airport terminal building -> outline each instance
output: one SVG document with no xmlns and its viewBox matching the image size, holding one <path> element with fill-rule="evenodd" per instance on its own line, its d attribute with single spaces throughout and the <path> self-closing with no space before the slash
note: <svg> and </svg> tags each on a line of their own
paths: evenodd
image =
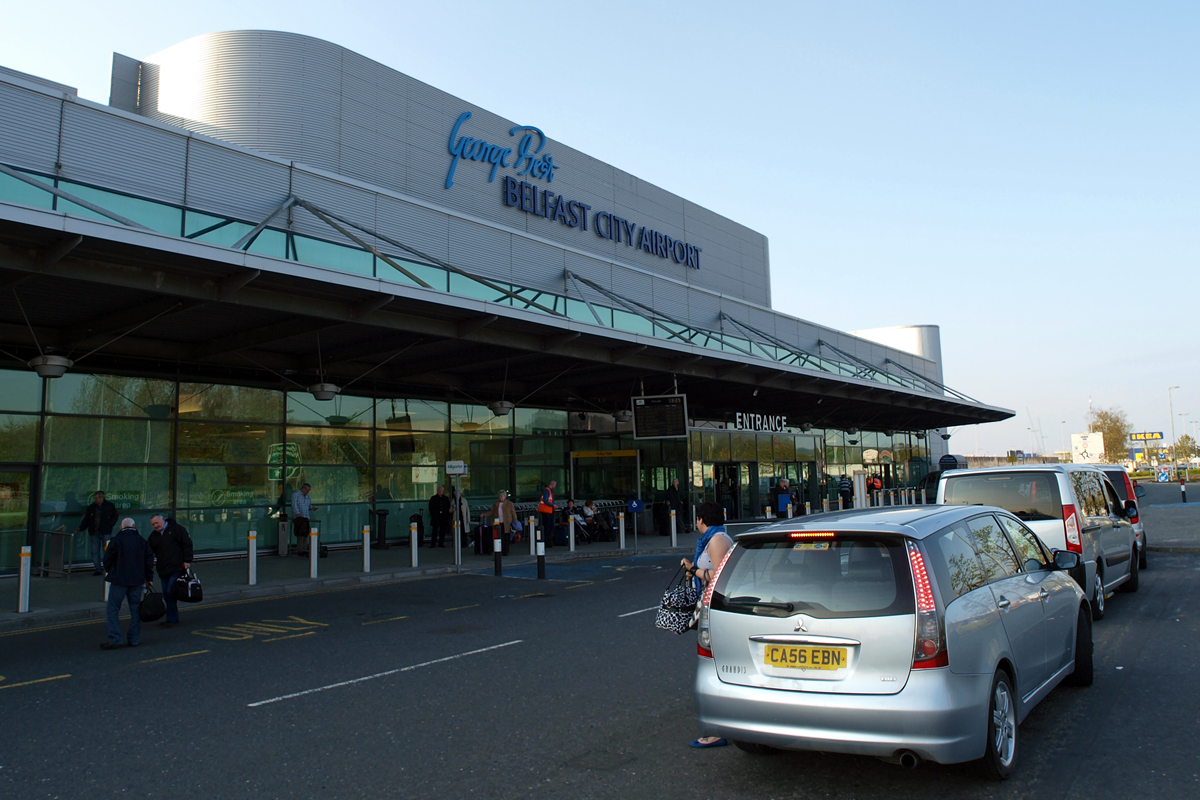
<svg viewBox="0 0 1200 800">
<path fill-rule="evenodd" d="M 239 31 L 199 36 L 140 61 L 115 54 L 109 106 L 84 101 L 69 87 L 0 68 L 0 573 L 14 570 L 21 545 L 37 544 L 39 530 L 72 529 L 97 488 L 142 524 L 153 511 L 173 512 L 191 531 L 199 551 L 240 550 L 251 527 L 272 550 L 281 500 L 307 481 L 321 510 L 323 541 L 355 540 L 375 509 L 388 508 L 396 521 L 422 509 L 454 459 L 470 465 L 461 486 L 474 507 L 491 503 L 500 488 L 528 501 L 549 478 L 559 480 L 559 497 L 658 500 L 677 476 L 695 504 L 729 485 L 736 516 L 761 515 L 771 485 L 788 476 L 814 504 L 835 495 L 838 476 L 860 469 L 880 475 L 888 487 L 914 485 L 945 450 L 940 431 L 1012 416 L 944 386 L 936 327 L 852 335 L 772 311 L 767 237 L 559 142 L 535 120 L 508 120 L 328 42 L 285 32 Z"/>
</svg>

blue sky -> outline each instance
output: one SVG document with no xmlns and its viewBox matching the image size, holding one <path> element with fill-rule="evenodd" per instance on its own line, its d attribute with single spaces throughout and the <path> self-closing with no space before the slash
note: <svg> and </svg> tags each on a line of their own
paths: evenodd
<svg viewBox="0 0 1200 800">
<path fill-rule="evenodd" d="M 774 307 L 841 330 L 909 324 L 940 324 L 947 384 L 983 401 L 1019 412 L 1013 421 L 955 430 L 952 451 L 994 453 L 1031 447 L 1031 426 L 1039 449 L 1059 449 L 1062 432 L 1083 431 L 1088 404 L 1122 408 L 1139 430 L 1170 430 L 1167 387 L 1173 385 L 1177 435 L 1200 420 L 1200 351 L 1195 344 L 1200 302 L 1200 3 L 936 3 L 683 2 L 519 5 L 476 2 L 214 2 L 180 14 L 168 3 L 63 3 L 10 6 L 0 33 L 0 64 L 78 87 L 82 96 L 106 103 L 112 51 L 140 58 L 202 32 L 258 28 L 286 30 L 325 38 L 553 137 L 762 232 L 770 239 Z"/>
</svg>

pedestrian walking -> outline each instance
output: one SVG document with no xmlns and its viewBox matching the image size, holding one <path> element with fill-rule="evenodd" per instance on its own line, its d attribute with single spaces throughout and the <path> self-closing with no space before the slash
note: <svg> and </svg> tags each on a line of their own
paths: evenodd
<svg viewBox="0 0 1200 800">
<path fill-rule="evenodd" d="M 498 499 L 491 509 L 489 515 L 492 520 L 500 522 L 501 548 L 503 557 L 509 555 L 512 525 L 516 518 L 515 506 L 508 498 L 506 490 L 499 490 Z"/>
<path fill-rule="evenodd" d="M 455 491 L 452 501 L 452 505 L 457 516 L 458 523 L 461 527 L 461 547 L 465 549 L 469 547 L 471 526 L 470 521 L 470 511 L 469 504 L 464 493 Z"/>
<path fill-rule="evenodd" d="M 840 479 L 838 486 L 838 490 L 841 500 L 841 506 L 844 510 L 850 508 L 853 494 L 853 485 L 847 475 L 843 474 Z"/>
<path fill-rule="evenodd" d="M 301 544 L 308 541 L 311 531 L 311 516 L 317 507 L 313 505 L 310 497 L 311 487 L 310 483 L 304 483 L 298 490 L 294 491 L 291 499 L 293 532 L 297 539 L 297 555 L 307 555 L 301 551 Z"/>
<path fill-rule="evenodd" d="M 187 530 L 173 518 L 168 518 L 161 514 L 156 514 L 151 517 L 152 532 L 147 542 L 155 557 L 157 571 L 160 578 L 161 588 L 166 608 L 166 614 L 161 626 L 172 627 L 180 622 L 178 604 L 172 592 L 173 587 L 184 571 L 189 569 L 193 558 L 193 543 Z"/>
<path fill-rule="evenodd" d="M 103 554 L 112 535 L 112 531 L 117 521 L 117 511 L 113 503 L 107 501 L 104 491 L 96 491 L 93 496 L 93 503 L 88 506 L 75 532 L 87 531 L 90 535 L 94 569 L 93 575 L 103 575 Z"/>
<path fill-rule="evenodd" d="M 453 516 L 450 498 L 446 496 L 444 485 L 439 485 L 434 496 L 429 499 L 428 509 L 431 523 L 430 546 L 445 547 L 446 537 L 452 526 Z"/>
<path fill-rule="evenodd" d="M 555 512 L 553 491 L 557 484 L 555 480 L 550 480 L 545 486 L 542 491 L 538 509 L 543 530 L 543 537 L 546 549 L 553 547 L 554 529 L 554 512 Z"/>
<path fill-rule="evenodd" d="M 121 530 L 110 542 L 104 556 L 104 567 L 107 573 L 106 580 L 110 584 L 106 610 L 107 641 L 100 646 L 107 650 L 120 648 L 126 643 L 131 647 L 139 646 L 140 639 L 140 608 L 143 588 L 153 580 L 154 555 L 148 544 L 137 531 L 133 519 L 127 517 L 121 521 Z M 121 606 L 127 601 L 131 617 L 126 640 L 122 641 L 119 617 Z"/>
</svg>

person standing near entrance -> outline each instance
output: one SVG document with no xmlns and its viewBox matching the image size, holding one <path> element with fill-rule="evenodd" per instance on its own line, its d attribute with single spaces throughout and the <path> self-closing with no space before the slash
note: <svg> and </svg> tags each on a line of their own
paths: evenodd
<svg viewBox="0 0 1200 800">
<path fill-rule="evenodd" d="M 671 485 L 667 491 L 666 498 L 669 510 L 675 510 L 677 530 L 686 532 L 690 527 L 686 518 L 683 497 L 680 488 L 680 482 L 678 478 L 674 478 Z"/>
<path fill-rule="evenodd" d="M 293 493 L 291 502 L 293 518 L 293 532 L 297 539 L 297 555 L 306 555 L 301 551 L 301 543 L 307 541 L 311 531 L 311 515 L 316 509 L 309 496 L 311 485 L 305 482 L 300 488 Z"/>
<path fill-rule="evenodd" d="M 185 570 L 189 569 L 193 556 L 193 544 L 187 530 L 172 518 L 167 518 L 160 514 L 156 514 L 151 517 L 152 532 L 147 542 L 156 559 L 156 568 L 160 578 L 163 597 L 166 608 L 166 616 L 161 625 L 167 628 L 176 625 L 180 622 L 178 604 L 172 593 L 172 587 Z"/>
<path fill-rule="evenodd" d="M 853 495 L 853 485 L 847 475 L 843 474 L 839 480 L 838 489 L 841 500 L 841 506 L 844 510 L 850 508 Z"/>
<path fill-rule="evenodd" d="M 430 498 L 428 508 L 431 524 L 430 547 L 445 547 L 445 539 L 452 526 L 453 515 L 450 498 L 445 495 L 445 486 L 439 485 L 434 496 Z"/>
<path fill-rule="evenodd" d="M 117 521 L 117 511 L 112 503 L 106 500 L 104 491 L 96 491 L 93 496 L 93 503 L 88 506 L 80 523 L 75 532 L 86 531 L 90 534 L 94 569 L 93 575 L 103 575 L 102 565 L 103 554 L 112 536 L 112 530 Z"/>
<path fill-rule="evenodd" d="M 787 506 L 792 503 L 791 493 L 789 487 L 789 480 L 786 478 L 780 478 L 777 483 L 776 487 L 771 490 L 771 511 L 779 518 L 787 518 L 788 514 L 787 510 Z"/>
<path fill-rule="evenodd" d="M 143 587 L 153 581 L 154 555 L 147 543 L 139 534 L 131 517 L 121 520 L 121 530 L 112 540 L 105 552 L 103 564 L 107 573 L 105 580 L 111 584 L 106 607 L 106 623 L 107 641 L 100 646 L 106 650 L 121 648 L 126 642 L 131 648 L 138 646 L 140 641 L 140 609 Z M 123 602 L 128 602 L 131 617 L 126 641 L 122 642 L 119 615 Z"/>
<path fill-rule="evenodd" d="M 731 481 L 727 478 L 722 478 L 717 481 L 716 490 L 717 499 L 724 512 L 726 522 L 734 518 L 733 509 L 733 496 Z"/>
<path fill-rule="evenodd" d="M 494 522 L 499 522 L 500 526 L 501 550 L 503 556 L 509 556 L 512 525 L 516 518 L 515 505 L 508 499 L 506 490 L 499 490 L 498 499 L 490 511 L 490 516 Z"/>
<path fill-rule="evenodd" d="M 550 480 L 542 491 L 538 507 L 543 533 L 543 538 L 546 548 L 553 548 L 554 526 L 554 498 L 553 491 L 556 486 L 556 480 Z"/>
</svg>

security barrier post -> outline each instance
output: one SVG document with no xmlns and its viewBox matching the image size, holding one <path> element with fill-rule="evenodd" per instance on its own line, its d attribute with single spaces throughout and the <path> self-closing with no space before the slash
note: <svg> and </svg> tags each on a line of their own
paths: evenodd
<svg viewBox="0 0 1200 800">
<path fill-rule="evenodd" d="M 670 524 L 671 546 L 674 549 L 677 545 L 677 526 L 676 511 L 672 508 L 670 511 Z"/>
<path fill-rule="evenodd" d="M 17 613 L 29 613 L 29 602 L 31 575 L 32 546 L 22 546 L 20 551 L 19 584 Z"/>
<path fill-rule="evenodd" d="M 252 530 L 248 534 L 248 585 L 256 585 L 257 581 L 257 532 Z"/>
<path fill-rule="evenodd" d="M 492 538 L 495 576 L 499 577 L 502 576 L 502 552 L 501 529 L 499 519 L 493 520 L 493 536 Z"/>
<path fill-rule="evenodd" d="M 789 502 L 786 507 L 787 519 L 793 519 L 793 504 Z"/>
<path fill-rule="evenodd" d="M 829 509 L 829 498 L 822 498 L 822 513 L 828 513 Z"/>
<path fill-rule="evenodd" d="M 768 519 L 772 519 L 773 517 L 772 515 L 769 507 L 764 507 L 764 517 Z"/>
<path fill-rule="evenodd" d="M 411 567 L 415 568 L 418 567 L 418 560 L 417 543 L 418 541 L 417 522 L 410 522 L 410 539 Z"/>
<path fill-rule="evenodd" d="M 804 513 L 806 517 L 812 514 L 811 507 L 811 501 L 806 501 L 804 505 Z"/>
<path fill-rule="evenodd" d="M 370 558 L 370 551 L 371 547 L 370 542 L 371 530 L 369 525 L 362 525 L 363 552 L 363 573 L 369 573 L 371 565 Z"/>
<path fill-rule="evenodd" d="M 319 539 L 319 529 L 313 526 L 310 531 L 309 547 L 310 551 L 310 578 L 314 579 L 318 577 Z"/>
<path fill-rule="evenodd" d="M 542 527 L 538 527 L 536 537 L 537 579 L 545 580 L 546 576 L 544 531 Z"/>
<path fill-rule="evenodd" d="M 1186 484 L 1185 480 L 1181 478 L 1180 482 L 1181 490 L 1181 495 L 1182 503 L 1187 504 L 1186 493 Z"/>
<path fill-rule="evenodd" d="M 569 543 L 569 551 L 574 553 L 576 548 L 575 525 L 575 519 L 573 514 L 568 517 Z"/>
<path fill-rule="evenodd" d="M 619 548 L 623 550 L 626 546 L 625 525 L 625 512 L 621 511 L 618 515 L 619 539 Z"/>
<path fill-rule="evenodd" d="M 531 514 L 528 518 L 528 523 L 526 529 L 527 537 L 529 541 L 530 553 L 531 556 L 536 556 L 536 530 L 535 517 Z"/>
<path fill-rule="evenodd" d="M 103 594 L 104 601 L 107 602 L 109 595 L 110 584 L 107 580 L 107 576 L 105 576 Z M 106 552 L 110 542 L 105 541 L 103 544 L 102 553 L 102 564 L 103 562 L 103 557 Z"/>
</svg>

